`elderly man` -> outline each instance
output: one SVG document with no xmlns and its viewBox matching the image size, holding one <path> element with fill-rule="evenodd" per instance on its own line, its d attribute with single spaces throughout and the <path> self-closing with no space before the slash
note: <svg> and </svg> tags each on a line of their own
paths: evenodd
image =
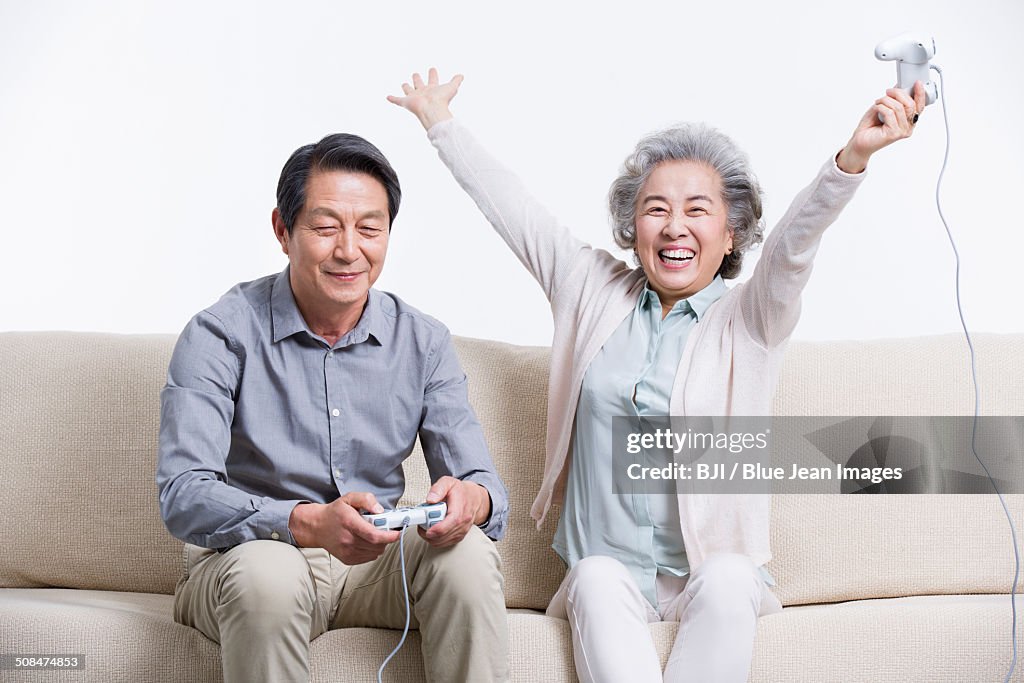
<svg viewBox="0 0 1024 683">
<path fill-rule="evenodd" d="M 394 507 L 405 489 L 402 465 L 419 435 L 433 484 L 426 501 L 447 503 L 445 521 L 404 537 L 414 627 L 421 629 L 424 665 L 430 680 L 487 681 L 507 679 L 507 634 L 499 559 L 492 542 L 503 535 L 508 512 L 507 493 L 495 471 L 479 425 L 468 403 L 465 379 L 446 328 L 393 295 L 372 288 L 382 269 L 401 194 L 396 172 L 377 148 L 355 135 L 337 134 L 297 150 L 282 169 L 272 218 L 275 234 L 290 263 L 282 273 L 237 285 L 187 324 L 176 345 L 163 392 L 157 479 L 162 516 L 171 533 L 189 544 L 187 570 L 176 589 L 175 618 L 221 644 L 225 681 L 292 681 L 308 679 L 309 641 L 329 629 L 352 626 L 402 628 L 406 620 L 397 530 L 377 530 L 361 514 Z"/>
</svg>

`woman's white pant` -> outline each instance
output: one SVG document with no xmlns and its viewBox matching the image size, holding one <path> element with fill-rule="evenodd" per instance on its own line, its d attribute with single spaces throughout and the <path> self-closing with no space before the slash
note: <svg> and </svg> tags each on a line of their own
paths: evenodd
<svg viewBox="0 0 1024 683">
<path fill-rule="evenodd" d="M 781 611 L 781 606 L 747 556 L 736 554 L 717 554 L 708 557 L 692 574 L 685 578 L 657 575 L 657 608 L 644 598 L 626 566 L 608 556 L 590 556 L 577 563 L 568 573 L 547 609 L 547 615 L 568 619 L 572 634 L 575 666 L 581 683 L 635 681 L 746 683 L 748 677 L 758 616 Z M 647 623 L 659 621 L 680 621 L 679 629 L 663 676 Z"/>
</svg>

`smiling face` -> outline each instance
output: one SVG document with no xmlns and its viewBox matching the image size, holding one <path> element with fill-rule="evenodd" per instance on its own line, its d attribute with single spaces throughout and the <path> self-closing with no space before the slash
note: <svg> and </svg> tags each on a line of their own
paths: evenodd
<svg viewBox="0 0 1024 683">
<path fill-rule="evenodd" d="M 651 287 L 658 295 L 664 308 L 669 309 L 678 301 L 696 294 L 713 280 L 725 255 L 732 250 L 733 237 L 727 223 L 728 210 L 722 198 L 722 185 L 719 174 L 708 166 L 694 161 L 666 161 L 655 167 L 641 188 L 636 205 L 636 251 Z"/>
<path fill-rule="evenodd" d="M 370 288 L 380 275 L 388 246 L 389 228 L 388 200 L 384 186 L 370 175 L 343 171 L 313 172 L 306 182 L 306 199 L 290 234 L 276 209 L 273 216 L 275 233 L 290 262 L 290 280 L 296 303 L 313 332 L 329 337 L 348 331 L 359 319 Z"/>
</svg>

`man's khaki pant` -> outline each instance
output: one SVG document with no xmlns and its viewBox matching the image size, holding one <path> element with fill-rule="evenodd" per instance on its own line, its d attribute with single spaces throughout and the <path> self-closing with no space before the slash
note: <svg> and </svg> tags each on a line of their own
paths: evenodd
<svg viewBox="0 0 1024 683">
<path fill-rule="evenodd" d="M 404 628 L 406 618 L 398 542 L 391 544 L 380 558 L 368 563 L 348 567 L 322 549 L 298 548 L 278 541 L 260 540 L 242 544 L 222 553 L 189 545 L 188 569 L 176 588 L 175 621 L 196 628 L 221 646 L 225 683 L 265 681 L 304 681 L 309 679 L 309 641 L 330 629 L 349 627 Z M 410 586 L 411 628 L 420 630 L 425 670 L 430 681 L 504 681 L 508 679 L 507 625 L 499 558 L 492 541 L 475 527 L 455 548 L 437 549 L 424 542 L 414 528 L 405 533 L 405 562 Z"/>
</svg>

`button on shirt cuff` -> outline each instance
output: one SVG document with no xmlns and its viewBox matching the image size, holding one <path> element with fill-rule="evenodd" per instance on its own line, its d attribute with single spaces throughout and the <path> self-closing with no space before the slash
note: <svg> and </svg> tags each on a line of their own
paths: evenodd
<svg viewBox="0 0 1024 683">
<path fill-rule="evenodd" d="M 298 504 L 308 502 L 303 500 L 290 500 L 280 501 L 274 500 L 261 506 L 259 513 L 259 522 L 256 528 L 257 538 L 284 542 L 293 545 L 297 544 L 289 528 L 289 522 L 292 511 Z"/>
</svg>

